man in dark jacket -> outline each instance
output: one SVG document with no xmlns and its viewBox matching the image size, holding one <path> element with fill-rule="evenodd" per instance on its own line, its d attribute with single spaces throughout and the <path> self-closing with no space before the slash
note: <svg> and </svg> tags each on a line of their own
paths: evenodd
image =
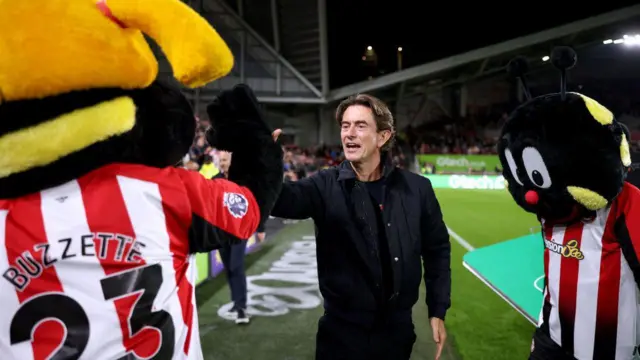
<svg viewBox="0 0 640 360">
<path fill-rule="evenodd" d="M 427 302 L 434 339 L 438 344 L 436 359 L 440 357 L 446 334 L 444 324 L 445 314 L 450 305 L 450 292 L 451 284 L 449 235 L 443 220 L 439 205 L 429 179 L 392 166 L 387 150 L 391 147 L 395 134 L 392 114 L 384 103 L 370 95 L 358 95 L 343 101 L 337 109 L 336 118 L 341 127 L 341 138 L 346 160 L 340 166 L 328 169 L 296 182 L 286 182 L 271 215 L 278 217 L 294 219 L 313 218 L 316 227 L 317 259 L 320 290 L 324 298 L 325 315 L 319 321 L 316 343 L 316 360 L 362 359 L 409 360 L 416 337 L 412 320 L 412 307 L 417 302 L 423 263 L 427 294 Z"/>
<path fill-rule="evenodd" d="M 242 241 L 238 242 L 225 244 L 218 250 L 223 264 L 231 294 L 231 298 L 234 304 L 230 311 L 231 315 L 235 320 L 236 324 L 248 324 L 250 320 L 246 311 L 247 307 L 247 283 L 245 269 L 245 258 L 247 241 Z M 230 165 L 231 165 L 232 153 L 225 151 L 218 151 L 218 163 L 220 172 L 212 178 L 228 178 Z M 265 237 L 264 220 L 260 222 L 257 231 L 257 235 L 258 241 L 262 242 Z M 205 155 L 205 161 L 213 161 L 210 155 Z"/>
</svg>

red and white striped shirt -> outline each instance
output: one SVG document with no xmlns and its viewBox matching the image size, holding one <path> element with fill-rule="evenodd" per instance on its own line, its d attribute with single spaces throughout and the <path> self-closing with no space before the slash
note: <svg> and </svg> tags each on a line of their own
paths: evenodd
<svg viewBox="0 0 640 360">
<path fill-rule="evenodd" d="M 565 226 L 555 226 L 543 223 L 545 249 L 544 253 L 545 289 L 544 302 L 539 325 L 556 343 L 580 360 L 595 359 L 628 360 L 633 358 L 636 346 L 640 344 L 640 302 L 638 282 L 640 277 L 640 190 L 630 184 L 625 183 L 622 191 L 609 208 L 599 210 L 592 221 L 584 221 Z"/>
<path fill-rule="evenodd" d="M 260 214 L 255 199 L 249 190 L 225 180 L 207 180 L 196 172 L 173 168 L 159 169 L 136 165 L 115 164 L 106 166 L 68 183 L 17 199 L 0 200 L 0 292 L 0 356 L 3 360 L 88 359 L 202 359 L 194 294 L 196 272 L 193 252 L 212 250 L 229 235 L 243 239 L 248 239 L 258 225 Z"/>
</svg>

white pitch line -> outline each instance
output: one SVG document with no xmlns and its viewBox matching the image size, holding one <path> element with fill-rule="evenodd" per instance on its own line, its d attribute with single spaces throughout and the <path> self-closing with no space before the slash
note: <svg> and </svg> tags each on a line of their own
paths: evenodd
<svg viewBox="0 0 640 360">
<path fill-rule="evenodd" d="M 539 281 L 544 279 L 544 275 L 539 276 L 541 277 L 536 278 L 536 280 L 534 280 L 533 286 L 542 293 L 544 292 L 544 289 L 542 287 L 538 286 L 538 283 Z"/>
<path fill-rule="evenodd" d="M 464 239 L 452 230 L 451 228 L 447 227 L 448 232 L 451 237 L 468 251 L 472 251 L 476 249 L 469 243 Z"/>
</svg>

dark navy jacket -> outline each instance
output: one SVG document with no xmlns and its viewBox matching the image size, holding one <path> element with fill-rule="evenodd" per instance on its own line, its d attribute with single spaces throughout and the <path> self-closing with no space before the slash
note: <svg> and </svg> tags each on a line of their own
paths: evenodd
<svg viewBox="0 0 640 360">
<path fill-rule="evenodd" d="M 450 245 L 448 232 L 430 181 L 424 177 L 386 164 L 384 172 L 384 188 L 382 218 L 387 240 L 392 271 L 393 291 L 390 299 L 382 299 L 380 263 L 376 253 L 367 244 L 367 232 L 363 224 L 376 224 L 375 210 L 365 186 L 356 180 L 356 175 L 349 162 L 345 161 L 339 166 L 321 171 L 314 175 L 296 182 L 285 182 L 278 200 L 272 212 L 273 216 L 292 219 L 304 219 L 311 218 L 315 221 L 319 285 L 326 312 L 341 317 L 346 320 L 371 325 L 383 314 L 390 316 L 410 317 L 412 307 L 418 299 L 424 261 L 424 277 L 426 284 L 429 315 L 444 319 L 447 310 L 450 306 L 451 275 L 450 268 Z"/>
</svg>

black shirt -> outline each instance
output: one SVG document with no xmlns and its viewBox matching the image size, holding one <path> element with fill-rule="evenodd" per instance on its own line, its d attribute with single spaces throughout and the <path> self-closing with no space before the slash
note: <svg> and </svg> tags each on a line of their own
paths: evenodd
<svg viewBox="0 0 640 360">
<path fill-rule="evenodd" d="M 379 210 L 381 205 L 382 205 L 383 199 L 384 184 L 383 179 L 380 179 L 375 181 L 365 182 L 364 183 L 368 190 L 370 195 L 372 198 L 377 209 Z"/>
<path fill-rule="evenodd" d="M 375 209 L 377 237 L 376 237 L 378 256 L 380 263 L 382 279 L 383 297 L 384 301 L 388 300 L 391 296 L 393 292 L 393 276 L 391 268 L 391 262 L 387 237 L 382 214 L 383 206 L 384 182 L 382 178 L 378 180 L 364 183 L 369 193 Z"/>
</svg>

